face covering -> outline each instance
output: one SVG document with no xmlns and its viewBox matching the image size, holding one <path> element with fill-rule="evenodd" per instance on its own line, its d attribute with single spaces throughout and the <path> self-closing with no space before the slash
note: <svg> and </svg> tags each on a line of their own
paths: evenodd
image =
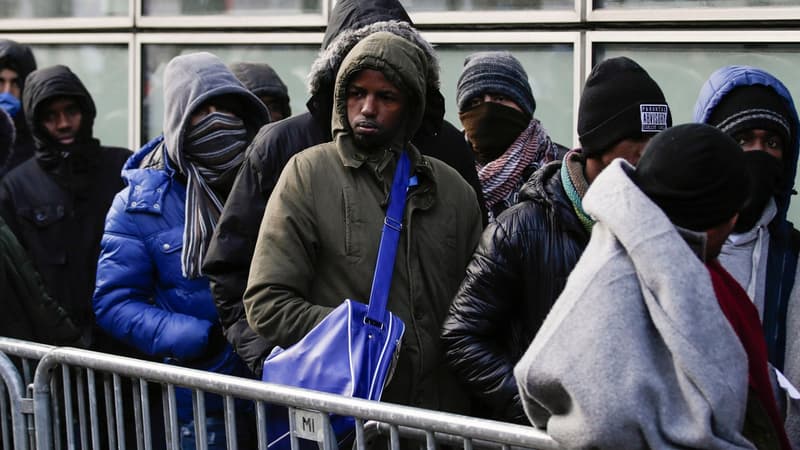
<svg viewBox="0 0 800 450">
<path fill-rule="evenodd" d="M 744 153 L 750 181 L 748 196 L 741 210 L 733 231 L 737 233 L 745 232 L 753 228 L 761 217 L 768 202 L 778 191 L 780 187 L 783 169 L 782 162 L 765 151 L 753 150 Z"/>
<path fill-rule="evenodd" d="M 492 102 L 485 102 L 474 108 L 459 113 L 459 117 L 474 151 L 479 164 L 484 165 L 496 159 L 504 153 L 508 148 L 529 125 L 531 119 L 528 115 L 513 108 Z"/>
<path fill-rule="evenodd" d="M 247 133 L 243 120 L 235 116 L 219 112 L 214 112 L 204 117 L 187 132 L 184 143 L 184 154 L 186 161 L 195 165 L 206 183 L 215 188 L 223 190 L 230 185 L 245 157 L 244 151 L 247 144 Z"/>
<path fill-rule="evenodd" d="M 14 96 L 10 92 L 0 93 L 0 105 L 12 118 L 16 116 L 21 109 L 21 102 Z"/>
</svg>

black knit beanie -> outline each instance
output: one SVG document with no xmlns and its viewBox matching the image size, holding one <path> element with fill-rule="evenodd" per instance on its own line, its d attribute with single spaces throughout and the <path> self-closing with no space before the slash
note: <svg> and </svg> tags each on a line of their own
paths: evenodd
<svg viewBox="0 0 800 450">
<path fill-rule="evenodd" d="M 632 176 L 633 180 L 652 201 L 657 204 L 675 225 L 695 231 L 705 231 L 730 219 L 739 211 L 747 195 L 748 181 L 744 153 L 736 141 L 716 128 L 705 124 L 684 124 L 668 129 L 654 137 L 648 144 Z"/>
<path fill-rule="evenodd" d="M 626 57 L 618 57 L 606 60 L 595 66 L 587 78 L 579 103 L 577 131 L 584 154 L 588 157 L 596 157 L 608 150 L 615 144 L 623 139 L 639 137 L 648 134 L 654 134 L 672 125 L 671 114 L 663 93 L 658 85 L 640 65 Z"/>
<path fill-rule="evenodd" d="M 458 111 L 462 112 L 469 109 L 469 101 L 474 97 L 488 93 L 502 94 L 514 101 L 528 117 L 533 117 L 536 105 L 527 74 L 519 60 L 507 51 L 488 51 L 475 53 L 466 57 L 462 72 L 457 82 L 456 97 Z"/>
<path fill-rule="evenodd" d="M 726 94 L 712 112 L 706 122 L 717 127 L 727 134 L 733 136 L 739 132 L 750 129 L 762 129 L 771 131 L 782 137 L 785 147 L 791 144 L 794 131 L 790 121 L 792 116 L 786 101 L 773 89 L 764 85 L 751 85 L 738 87 Z"/>
</svg>

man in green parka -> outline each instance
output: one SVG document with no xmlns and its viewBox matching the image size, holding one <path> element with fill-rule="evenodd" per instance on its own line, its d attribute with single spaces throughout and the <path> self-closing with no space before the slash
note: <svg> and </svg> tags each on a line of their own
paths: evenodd
<svg viewBox="0 0 800 450">
<path fill-rule="evenodd" d="M 405 322 L 406 329 L 396 370 L 381 400 L 427 408 L 457 412 L 468 412 L 468 399 L 442 361 L 440 327 L 480 235 L 482 221 L 475 193 L 456 171 L 436 159 L 423 156 L 409 141 L 422 122 L 428 61 L 420 48 L 392 33 L 378 32 L 359 42 L 344 59 L 336 78 L 332 126 L 334 141 L 309 148 L 295 155 L 285 168 L 268 203 L 260 229 L 244 299 L 249 325 L 273 344 L 285 348 L 297 342 L 346 298 L 365 302 L 369 296 L 391 182 L 400 151 L 407 150 L 418 184 L 409 189 L 387 308 Z"/>
</svg>

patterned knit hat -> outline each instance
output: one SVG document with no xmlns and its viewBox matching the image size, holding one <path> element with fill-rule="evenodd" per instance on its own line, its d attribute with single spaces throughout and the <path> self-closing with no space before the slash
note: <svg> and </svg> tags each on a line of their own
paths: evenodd
<svg viewBox="0 0 800 450">
<path fill-rule="evenodd" d="M 599 156 L 622 140 L 657 133 L 672 125 L 671 114 L 663 93 L 658 85 L 640 65 L 625 56 L 604 60 L 593 68 L 586 81 L 579 105 L 577 130 L 581 144 L 587 157 Z"/>
<path fill-rule="evenodd" d="M 793 132 L 790 120 L 792 116 L 785 100 L 772 88 L 762 85 L 750 85 L 736 88 L 725 95 L 709 116 L 707 123 L 715 126 L 730 136 L 734 135 L 741 131 L 751 129 L 762 129 L 772 131 L 783 138 L 784 145 L 788 145 L 792 142 Z"/>
<path fill-rule="evenodd" d="M 469 109 L 469 101 L 474 97 L 488 93 L 496 93 L 505 95 L 515 102 L 526 114 L 533 118 L 536 105 L 527 75 L 519 60 L 507 51 L 476 52 L 466 57 L 463 69 L 457 83 L 456 96 L 458 111 L 462 112 Z"/>
</svg>

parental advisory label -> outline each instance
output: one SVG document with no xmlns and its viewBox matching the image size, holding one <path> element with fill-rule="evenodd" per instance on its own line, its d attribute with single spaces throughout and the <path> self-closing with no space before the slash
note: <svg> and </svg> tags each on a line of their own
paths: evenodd
<svg viewBox="0 0 800 450">
<path fill-rule="evenodd" d="M 667 129 L 668 106 L 664 104 L 640 104 L 641 130 L 643 132 L 655 132 Z"/>
</svg>

